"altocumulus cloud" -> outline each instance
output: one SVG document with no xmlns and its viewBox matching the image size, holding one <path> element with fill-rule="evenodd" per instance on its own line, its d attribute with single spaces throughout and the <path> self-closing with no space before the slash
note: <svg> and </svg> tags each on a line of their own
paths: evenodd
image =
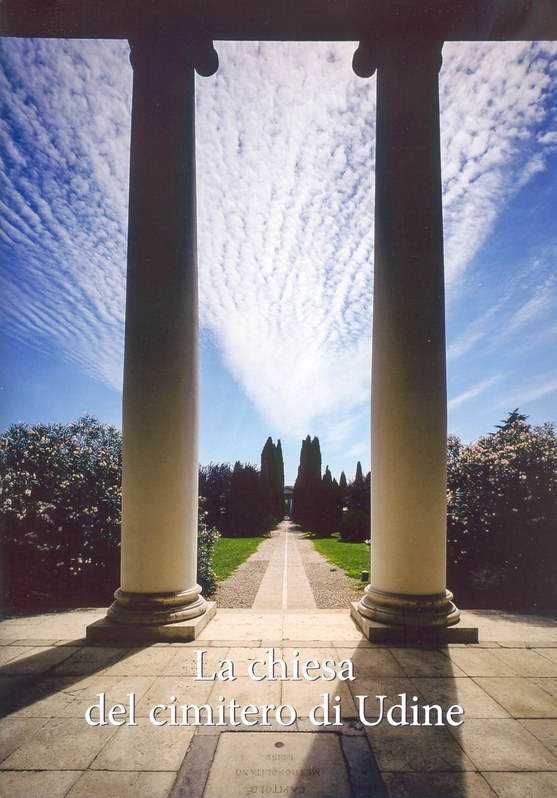
<svg viewBox="0 0 557 798">
<path fill-rule="evenodd" d="M 201 321 L 217 343 L 228 368 L 272 426 L 286 435 L 301 436 L 318 420 L 333 437 L 340 435 L 339 412 L 346 418 L 346 431 L 368 401 L 373 247 L 374 80 L 362 81 L 350 69 L 353 44 L 219 43 L 220 69 L 213 78 L 198 80 L 198 166 Z M 6 105 L 0 130 L 6 187 L 2 237 L 3 285 L 9 300 L 5 316 L 10 334 L 46 348 L 55 345 L 63 356 L 106 384 L 118 388 L 121 378 L 131 74 L 125 42 L 10 41 L 4 43 L 2 90 Z M 441 90 L 447 273 L 453 297 L 465 280 L 469 263 L 491 232 L 499 214 L 522 184 L 545 167 L 545 157 L 557 144 L 546 132 L 551 106 L 549 90 L 556 49 L 553 45 L 445 45 Z M 535 312 L 534 298 L 524 315 Z"/>
<path fill-rule="evenodd" d="M 538 43 L 530 44 L 507 42 L 498 44 L 476 43 L 446 44 L 440 81 L 441 95 L 443 182 L 447 277 L 449 288 L 461 278 L 467 266 L 493 229 L 497 217 L 520 188 L 534 175 L 545 168 L 547 155 L 555 150 L 555 141 L 539 133 L 544 126 L 555 127 L 555 95 L 550 95 L 551 83 L 555 78 L 557 47 L 553 44 Z"/>
<path fill-rule="evenodd" d="M 229 368 L 262 412 L 279 429 L 300 437 L 318 417 L 355 407 L 367 398 L 369 387 L 369 360 L 373 199 L 374 84 L 357 80 L 350 70 L 352 47 L 335 45 L 311 46 L 279 43 L 267 44 L 220 44 L 221 67 L 214 80 L 199 93 L 200 243 L 202 318 L 217 338 Z"/>
<path fill-rule="evenodd" d="M 4 41 L 1 94 L 5 102 L 0 130 L 2 162 L 6 183 L 3 195 L 3 220 L 1 237 L 5 319 L 9 333 L 46 350 L 56 346 L 66 358 L 108 386 L 120 388 L 124 310 L 129 128 L 131 97 L 131 67 L 127 67 L 125 43 L 30 40 Z"/>
</svg>

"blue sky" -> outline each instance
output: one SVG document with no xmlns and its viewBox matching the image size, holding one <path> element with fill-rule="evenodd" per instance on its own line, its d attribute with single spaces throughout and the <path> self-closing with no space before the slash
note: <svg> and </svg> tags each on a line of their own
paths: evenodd
<svg viewBox="0 0 557 798">
<path fill-rule="evenodd" d="M 283 440 L 287 480 L 295 479 L 301 439 L 308 434 L 320 436 L 324 466 L 353 475 L 358 458 L 369 468 L 369 409 L 372 297 L 375 80 L 362 80 L 351 72 L 352 44 L 226 43 L 217 44 L 221 67 L 214 77 L 197 79 L 199 257 L 202 333 L 201 462 L 242 460 L 257 463 L 267 435 Z M 16 421 L 71 421 L 86 411 L 120 426 L 124 312 L 129 126 L 132 75 L 125 41 L 2 40 L 0 150 L 4 180 L 0 240 L 1 356 L 0 426 Z M 557 45 L 540 43 L 446 44 L 440 80 L 446 264 L 449 428 L 466 442 L 488 432 L 517 405 L 535 423 L 557 419 Z"/>
</svg>

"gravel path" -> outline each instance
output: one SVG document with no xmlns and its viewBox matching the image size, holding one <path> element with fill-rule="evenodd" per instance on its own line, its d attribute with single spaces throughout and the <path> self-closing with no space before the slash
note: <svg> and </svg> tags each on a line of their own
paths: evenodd
<svg viewBox="0 0 557 798">
<path fill-rule="evenodd" d="M 310 538 L 298 538 L 297 542 L 307 576 L 313 592 L 318 609 L 349 608 L 351 602 L 360 600 L 363 594 L 364 583 L 351 578 L 339 567 L 317 552 Z"/>
<path fill-rule="evenodd" d="M 228 577 L 217 585 L 216 593 L 210 598 L 216 601 L 218 606 L 225 608 L 246 609 L 251 608 L 270 560 L 274 546 L 273 536 L 277 536 L 274 531 L 269 539 L 262 541 L 255 553 L 246 560 Z"/>
<path fill-rule="evenodd" d="M 318 609 L 348 608 L 351 602 L 360 600 L 363 592 L 363 584 L 347 576 L 344 571 L 336 566 L 316 551 L 311 540 L 300 535 L 293 535 L 292 539 L 296 542 Z M 251 608 L 270 560 L 280 530 L 273 530 L 270 538 L 262 542 L 255 553 L 246 560 L 225 580 L 219 583 L 215 594 L 212 598 L 217 601 L 217 606 L 224 608 L 246 609 Z"/>
</svg>

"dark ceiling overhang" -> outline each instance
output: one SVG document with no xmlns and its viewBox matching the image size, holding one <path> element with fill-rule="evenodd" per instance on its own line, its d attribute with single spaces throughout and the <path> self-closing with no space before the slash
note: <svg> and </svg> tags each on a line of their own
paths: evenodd
<svg viewBox="0 0 557 798">
<path fill-rule="evenodd" d="M 366 39 L 381 40 L 386 36 L 413 38 L 418 34 L 446 41 L 557 40 L 557 0 L 0 0 L 0 36 L 67 38 L 115 38 L 124 39 L 155 35 L 222 40 L 349 41 Z"/>
</svg>

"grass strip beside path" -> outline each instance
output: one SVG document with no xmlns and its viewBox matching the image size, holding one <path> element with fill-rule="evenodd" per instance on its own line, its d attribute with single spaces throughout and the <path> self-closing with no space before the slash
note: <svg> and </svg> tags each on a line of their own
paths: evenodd
<svg viewBox="0 0 557 798">
<path fill-rule="evenodd" d="M 216 544 L 212 564 L 218 581 L 223 581 L 243 562 L 252 554 L 255 552 L 261 542 L 269 536 L 264 536 L 231 538 L 233 537 L 223 537 L 219 538 Z"/>
<path fill-rule="evenodd" d="M 313 543 L 318 552 L 345 571 L 350 577 L 360 580 L 362 571 L 369 571 L 370 567 L 370 546 L 364 543 L 350 543 L 341 541 L 338 533 L 334 533 L 330 538 L 312 538 Z"/>
</svg>

